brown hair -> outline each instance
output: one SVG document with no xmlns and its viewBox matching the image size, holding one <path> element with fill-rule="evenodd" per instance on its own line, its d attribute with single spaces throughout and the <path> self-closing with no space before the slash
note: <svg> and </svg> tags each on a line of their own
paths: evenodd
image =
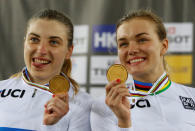
<svg viewBox="0 0 195 131">
<path fill-rule="evenodd" d="M 44 9 L 37 13 L 32 16 L 29 20 L 27 24 L 27 30 L 31 21 L 38 19 L 42 19 L 55 20 L 59 22 L 60 22 L 65 25 L 68 30 L 67 32 L 68 36 L 68 48 L 72 46 L 73 44 L 73 25 L 70 19 L 71 18 L 69 18 L 64 14 L 63 13 L 56 10 L 46 9 Z M 70 59 L 66 59 L 64 62 L 63 66 L 61 70 L 69 79 L 71 82 L 73 84 L 75 93 L 77 93 L 79 88 L 79 86 L 77 82 L 73 79 L 71 77 L 72 63 Z M 21 72 L 18 73 L 11 76 L 12 77 L 16 77 L 20 75 L 21 77 Z"/>
<path fill-rule="evenodd" d="M 126 22 L 132 19 L 137 18 L 145 18 L 149 20 L 150 20 L 155 23 L 156 27 L 156 31 L 158 36 L 160 40 L 164 40 L 166 37 L 166 30 L 162 21 L 160 17 L 159 17 L 155 14 L 149 9 L 144 9 L 146 10 L 141 10 L 135 11 L 131 13 L 129 13 L 121 18 L 118 22 L 117 25 L 117 30 L 119 26 L 125 22 Z"/>
<path fill-rule="evenodd" d="M 129 13 L 125 15 L 117 22 L 117 26 L 116 30 L 118 29 L 120 25 L 121 25 L 125 22 L 127 22 L 135 18 L 143 18 L 147 19 L 151 21 L 155 24 L 156 28 L 156 32 L 158 36 L 160 41 L 164 40 L 165 38 L 166 40 L 167 35 L 166 30 L 162 21 L 161 18 L 151 11 L 151 9 L 139 9 L 141 10 L 134 11 Z M 163 65 L 165 69 L 167 72 L 168 74 L 169 69 L 167 64 L 163 56 Z"/>
</svg>

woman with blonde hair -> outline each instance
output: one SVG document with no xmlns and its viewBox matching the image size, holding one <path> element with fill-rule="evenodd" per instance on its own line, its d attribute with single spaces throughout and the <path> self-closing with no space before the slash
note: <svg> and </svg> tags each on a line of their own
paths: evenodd
<svg viewBox="0 0 195 131">
<path fill-rule="evenodd" d="M 121 63 L 133 77 L 133 87 L 127 89 L 125 84 L 121 82 L 120 78 L 111 82 L 106 85 L 106 98 L 103 100 L 98 100 L 93 103 L 91 117 L 91 125 L 93 131 L 194 131 L 195 129 L 195 90 L 180 84 L 175 83 L 170 80 L 166 71 L 164 57 L 168 48 L 168 42 L 164 25 L 159 17 L 149 10 L 139 10 L 126 15 L 121 19 L 120 19 L 117 25 L 116 35 L 118 54 Z M 136 100 L 135 104 L 131 103 Z"/>
</svg>

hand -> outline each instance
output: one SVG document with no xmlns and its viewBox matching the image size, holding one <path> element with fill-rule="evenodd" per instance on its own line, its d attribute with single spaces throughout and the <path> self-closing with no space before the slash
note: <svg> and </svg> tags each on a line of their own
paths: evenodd
<svg viewBox="0 0 195 131">
<path fill-rule="evenodd" d="M 105 101 L 106 103 L 114 113 L 118 119 L 118 126 L 122 128 L 129 128 L 131 126 L 130 111 L 130 103 L 126 96 L 130 96 L 129 91 L 124 83 L 120 83 L 120 79 L 115 80 L 117 81 L 113 81 L 106 85 L 106 99 Z"/>
<path fill-rule="evenodd" d="M 45 111 L 43 120 L 43 124 L 48 125 L 52 125 L 58 122 L 62 117 L 68 113 L 69 109 L 69 100 L 68 93 L 63 94 L 61 93 L 62 94 L 53 95 L 53 98 L 46 103 L 45 106 Z"/>
</svg>

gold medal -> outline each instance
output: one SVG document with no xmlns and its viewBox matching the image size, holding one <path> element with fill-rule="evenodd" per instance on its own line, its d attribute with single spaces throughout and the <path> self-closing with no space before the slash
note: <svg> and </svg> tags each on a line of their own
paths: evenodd
<svg viewBox="0 0 195 131">
<path fill-rule="evenodd" d="M 119 64 L 115 64 L 111 66 L 110 66 L 108 70 L 107 71 L 107 78 L 109 82 L 114 81 L 112 80 L 120 79 L 122 83 L 126 83 L 124 82 L 126 81 L 128 77 L 128 73 L 126 69 L 123 65 Z"/>
<path fill-rule="evenodd" d="M 68 92 L 69 88 L 70 88 L 70 84 L 68 80 L 64 77 L 60 75 L 56 75 L 56 76 L 52 78 L 49 82 L 49 88 L 52 93 L 55 94 Z"/>
</svg>

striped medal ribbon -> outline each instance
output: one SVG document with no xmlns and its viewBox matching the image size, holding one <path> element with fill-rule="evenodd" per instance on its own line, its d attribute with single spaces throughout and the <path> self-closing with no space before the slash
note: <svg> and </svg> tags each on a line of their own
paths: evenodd
<svg viewBox="0 0 195 131">
<path fill-rule="evenodd" d="M 134 80 L 134 83 L 133 84 L 129 84 L 129 86 L 128 84 L 129 92 L 131 95 L 131 99 L 135 99 L 150 95 L 152 96 L 155 95 L 159 94 L 163 92 L 169 88 L 171 84 L 171 81 L 169 80 L 167 75 L 165 71 L 160 78 L 153 84 L 151 83 L 147 83 L 141 82 Z"/>
<path fill-rule="evenodd" d="M 49 88 L 49 84 L 42 85 L 31 82 L 27 69 L 28 68 L 24 68 L 22 73 L 22 77 L 25 82 L 29 85 L 36 87 L 39 89 L 40 89 L 50 92 Z"/>
</svg>

